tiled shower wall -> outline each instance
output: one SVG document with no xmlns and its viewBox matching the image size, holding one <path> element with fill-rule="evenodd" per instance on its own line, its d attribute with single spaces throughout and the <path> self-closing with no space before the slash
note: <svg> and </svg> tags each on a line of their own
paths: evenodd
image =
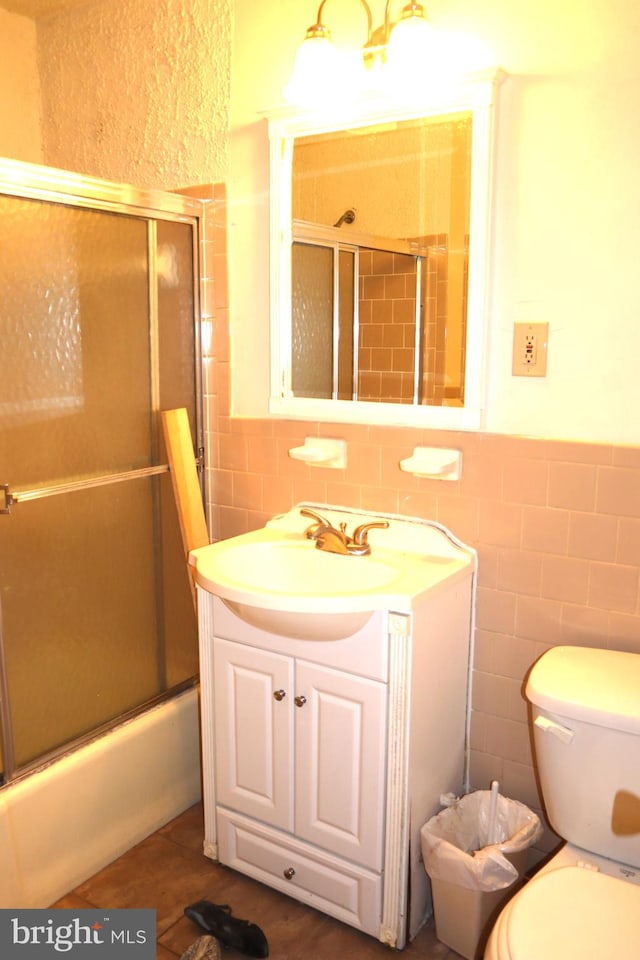
<svg viewBox="0 0 640 960">
<path fill-rule="evenodd" d="M 410 402 L 414 391 L 415 342 L 416 334 L 416 260 L 412 256 L 374 250 L 361 250 L 359 259 L 360 275 L 359 313 L 360 327 L 359 372 L 359 399 L 390 402 Z"/>
<path fill-rule="evenodd" d="M 359 261 L 359 317 L 358 396 L 360 400 L 410 404 L 414 396 L 416 323 L 416 258 L 411 255 L 360 248 Z M 422 354 L 425 359 L 421 374 L 420 394 L 431 404 L 443 404 L 445 399 L 460 399 L 460 386 L 447 388 L 446 371 L 448 288 L 448 236 L 442 235 L 414 239 L 426 253 L 424 257 L 420 295 L 424 328 L 422 335 Z M 464 343 L 464 321 L 462 339 Z"/>
<path fill-rule="evenodd" d="M 262 526 L 269 517 L 304 500 L 436 519 L 479 552 L 471 731 L 471 788 L 487 788 L 493 778 L 499 779 L 502 792 L 538 810 L 540 805 L 533 774 L 523 684 L 529 666 L 551 645 L 576 644 L 640 652 L 640 448 L 552 441 L 489 434 L 274 420 L 240 420 L 229 417 L 230 365 L 224 229 L 224 189 L 217 186 L 207 240 L 202 303 L 213 327 L 210 356 L 205 359 L 211 534 L 216 540 Z M 462 478 L 455 482 L 419 479 L 401 472 L 398 465 L 418 445 L 448 446 L 463 450 Z M 342 471 L 310 467 L 288 457 L 288 450 L 313 433 L 347 439 L 348 467 Z M 539 849 L 549 849 L 555 839 L 547 833 Z"/>
</svg>

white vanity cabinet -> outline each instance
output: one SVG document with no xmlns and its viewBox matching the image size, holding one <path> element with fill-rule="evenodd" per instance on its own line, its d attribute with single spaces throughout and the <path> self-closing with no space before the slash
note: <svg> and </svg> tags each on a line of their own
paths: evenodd
<svg viewBox="0 0 640 960">
<path fill-rule="evenodd" d="M 382 831 L 384 811 L 386 708 L 386 684 L 251 646 L 216 638 L 214 642 L 214 725 L 219 734 L 216 745 L 217 803 L 273 826 L 379 872 L 382 865 Z"/>
<path fill-rule="evenodd" d="M 441 808 L 442 794 L 462 794 L 467 786 L 466 756 L 475 553 L 436 523 L 387 515 L 388 523 L 370 528 L 370 555 L 342 556 L 320 550 L 305 535 L 311 506 L 338 530 L 372 524 L 376 516 L 336 507 L 298 505 L 258 530 L 192 551 L 198 587 L 205 854 L 400 949 L 413 937 L 431 913 L 431 897 L 420 849 L 420 827 Z"/>
<path fill-rule="evenodd" d="M 356 636 L 339 641 L 313 642 L 274 636 L 244 623 L 217 598 L 200 591 L 205 824 L 205 853 L 373 935 L 379 936 L 382 893 L 386 791 L 388 692 L 388 662 L 382 614 L 374 615 Z"/>
<path fill-rule="evenodd" d="M 223 599 L 210 589 L 221 581 L 206 559 L 217 545 L 196 550 L 200 645 L 202 750 L 205 827 L 204 854 L 358 928 L 393 947 L 402 948 L 428 917 L 431 904 L 428 880 L 420 856 L 420 828 L 440 807 L 441 794 L 464 792 L 472 600 L 475 562 L 472 552 L 454 544 L 435 550 L 446 534 L 436 528 L 419 532 L 427 547 L 410 562 L 419 577 L 422 562 L 430 586 L 404 603 L 401 593 L 388 594 L 396 607 L 371 606 L 348 635 L 325 639 L 316 620 L 306 639 L 271 632 L 239 613 L 235 599 Z"/>
</svg>

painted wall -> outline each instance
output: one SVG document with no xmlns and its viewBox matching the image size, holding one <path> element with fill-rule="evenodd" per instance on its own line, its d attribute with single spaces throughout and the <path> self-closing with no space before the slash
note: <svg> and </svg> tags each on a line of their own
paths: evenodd
<svg viewBox="0 0 640 960">
<path fill-rule="evenodd" d="M 640 348 L 640 294 L 632 281 L 640 240 L 640 194 L 637 188 L 637 161 L 640 144 L 636 92 L 640 84 L 640 9 L 622 0 L 559 4 L 551 0 L 524 0 L 517 4 L 488 0 L 481 5 L 466 0 L 432 0 L 427 9 L 434 27 L 472 32 L 493 52 L 493 61 L 511 74 L 500 95 L 495 210 L 495 267 L 490 325 L 486 430 L 553 438 L 635 444 L 640 437 L 640 400 L 635 360 Z M 249 415 L 262 415 L 267 387 L 268 314 L 265 130 L 257 113 L 281 101 L 297 47 L 314 18 L 317 4 L 289 0 L 257 6 L 249 0 L 235 0 L 230 187 L 231 298 L 239 325 L 233 345 L 244 364 L 234 372 L 233 411 Z M 550 327 L 548 374 L 544 380 L 511 377 L 512 325 L 517 321 L 549 321 Z M 361 19 L 341 27 L 338 3 L 324 9 L 337 41 L 365 34 L 364 16 L 358 4 L 349 5 Z M 375 23 L 382 21 L 383 2 L 372 2 Z M 247 174 L 245 159 L 258 160 L 262 170 Z M 252 200 L 253 227 L 246 226 L 247 205 Z"/>
<path fill-rule="evenodd" d="M 0 11 L 0 27 L 8 22 L 16 38 L 15 42 L 0 28 L 0 44 L 11 51 L 19 40 L 22 48 L 1 61 L 0 76 L 11 73 L 15 59 L 26 73 L 29 83 L 19 84 L 20 75 L 4 81 L 0 117 L 7 116 L 6 135 L 0 129 L 0 148 L 4 155 L 144 187 L 167 189 L 224 178 L 228 163 L 228 126 L 230 61 L 231 0 L 172 0 L 151 4 L 144 0 L 115 0 L 109 3 L 92 3 L 68 13 L 34 21 Z M 43 132 L 41 149 L 33 136 L 25 143 L 26 131 L 40 120 L 38 68 L 42 93 Z"/>
<path fill-rule="evenodd" d="M 0 107 L 0 155 L 24 161 L 39 163 L 43 161 L 42 146 L 40 87 L 37 65 L 37 37 L 35 23 L 31 19 L 8 12 L 0 6 Z"/>
</svg>

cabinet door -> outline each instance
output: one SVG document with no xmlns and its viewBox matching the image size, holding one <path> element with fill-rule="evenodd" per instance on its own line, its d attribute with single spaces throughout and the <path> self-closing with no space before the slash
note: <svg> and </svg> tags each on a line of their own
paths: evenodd
<svg viewBox="0 0 640 960">
<path fill-rule="evenodd" d="M 216 802 L 286 830 L 293 830 L 292 776 L 293 722 L 293 662 L 290 658 L 217 638 L 214 642 L 214 685 L 216 740 Z"/>
<path fill-rule="evenodd" d="M 301 661 L 296 661 L 296 686 L 295 732 L 296 740 L 295 780 L 295 812 L 296 834 L 324 848 L 375 870 L 381 870 L 384 818 L 386 734 L 386 686 L 381 683 Z"/>
</svg>

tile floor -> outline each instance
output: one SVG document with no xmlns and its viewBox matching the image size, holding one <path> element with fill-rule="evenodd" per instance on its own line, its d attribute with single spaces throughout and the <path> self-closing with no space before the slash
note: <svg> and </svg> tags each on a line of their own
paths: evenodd
<svg viewBox="0 0 640 960">
<path fill-rule="evenodd" d="M 183 914 L 184 907 L 199 899 L 231 904 L 235 916 L 258 924 L 268 939 L 272 960 L 389 960 L 389 948 L 351 928 L 208 859 L 202 853 L 202 806 L 196 805 L 153 834 L 55 903 L 53 907 L 155 908 L 157 912 L 157 960 L 176 960 L 203 932 Z M 436 939 L 430 923 L 399 956 L 406 960 L 459 960 L 459 956 Z M 228 949 L 224 954 L 226 960 L 242 956 Z"/>
</svg>

